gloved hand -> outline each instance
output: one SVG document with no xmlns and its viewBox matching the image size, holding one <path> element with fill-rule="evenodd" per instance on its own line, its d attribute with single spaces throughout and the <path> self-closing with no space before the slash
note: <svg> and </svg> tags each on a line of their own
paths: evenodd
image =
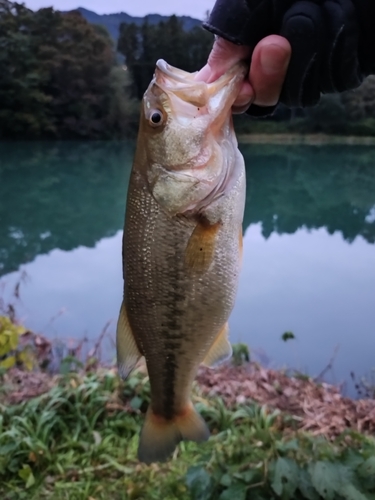
<svg viewBox="0 0 375 500">
<path fill-rule="evenodd" d="M 204 27 L 219 36 L 240 45 L 255 47 L 259 41 L 271 34 L 281 35 L 289 41 L 292 49 L 292 54 L 279 101 L 290 107 L 303 107 L 315 105 L 319 100 L 321 93 L 338 92 L 358 87 L 362 81 L 364 76 L 375 70 L 375 0 L 217 0 L 209 18 Z M 250 107 L 249 113 L 254 114 L 254 106 Z"/>
</svg>

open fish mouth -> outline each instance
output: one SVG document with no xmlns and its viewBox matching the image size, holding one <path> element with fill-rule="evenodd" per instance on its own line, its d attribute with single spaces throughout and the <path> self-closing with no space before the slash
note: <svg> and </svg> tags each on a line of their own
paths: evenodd
<svg viewBox="0 0 375 500">
<path fill-rule="evenodd" d="M 164 90 L 172 92 L 185 101 L 193 103 L 198 106 L 203 106 L 216 95 L 225 95 L 226 100 L 231 94 L 235 94 L 238 91 L 240 82 L 244 79 L 248 69 L 248 63 L 241 61 L 232 66 L 230 69 L 215 81 L 210 83 L 195 80 L 196 72 L 191 73 L 172 66 L 162 59 L 159 59 L 156 64 L 155 77 L 156 83 Z"/>
<path fill-rule="evenodd" d="M 169 64 L 163 59 L 159 59 L 156 63 L 156 67 L 166 76 L 172 78 L 178 82 L 182 83 L 186 83 L 186 81 L 193 81 L 195 76 L 196 72 L 191 73 L 175 67 Z"/>
</svg>

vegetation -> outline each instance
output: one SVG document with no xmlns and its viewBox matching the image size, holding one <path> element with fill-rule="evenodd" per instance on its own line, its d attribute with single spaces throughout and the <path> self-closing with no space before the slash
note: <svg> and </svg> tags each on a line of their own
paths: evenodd
<svg viewBox="0 0 375 500">
<path fill-rule="evenodd" d="M 0 494 L 4 500 L 40 499 L 47 498 L 77 500 L 97 499 L 166 499 L 226 500 L 234 496 L 239 499 L 296 499 L 317 500 L 342 499 L 363 500 L 375 498 L 375 439 L 350 431 L 331 441 L 296 430 L 296 422 L 293 418 L 250 402 L 228 409 L 220 399 L 204 398 L 196 391 L 197 406 L 209 424 L 213 435 L 206 444 L 182 443 L 169 462 L 148 466 L 138 463 L 136 456 L 138 437 L 150 396 L 147 378 L 139 372 L 130 377 L 126 383 L 120 383 L 113 371 L 81 375 L 71 373 L 59 378 L 55 387 L 40 397 L 15 405 L 6 405 L 0 392 Z"/>
<path fill-rule="evenodd" d="M 187 18 L 147 16 L 143 21 L 125 16 L 102 19 L 83 9 L 64 13 L 48 8 L 33 12 L 21 4 L 6 0 L 0 0 L 0 69 L 2 76 L 0 83 L 0 139 L 16 138 L 99 139 L 119 138 L 135 135 L 137 128 L 139 102 L 152 77 L 157 59 L 162 58 L 172 65 L 192 72 L 204 66 L 212 44 L 212 35 L 202 29 L 195 20 Z M 266 133 L 281 132 L 341 134 L 346 135 L 375 135 L 375 77 L 369 77 L 359 89 L 339 95 L 325 95 L 316 108 L 291 111 L 281 105 L 273 116 L 265 119 L 252 119 L 247 116 L 235 117 L 238 133 Z M 89 24 L 84 15 L 93 21 L 97 19 L 103 24 Z M 118 40 L 117 32 L 120 19 L 127 20 L 120 25 Z M 104 25 L 110 28 L 111 36 Z"/>
<path fill-rule="evenodd" d="M 362 402 L 357 403 L 363 417 L 349 416 L 347 402 L 331 388 L 323 389 L 309 379 L 301 381 L 296 378 L 288 385 L 285 374 L 271 382 L 275 374 L 267 373 L 260 367 L 258 374 L 248 371 L 249 351 L 245 345 L 234 346 L 234 367 L 225 367 L 219 375 L 208 369 L 199 376 L 193 392 L 194 402 L 211 429 L 212 436 L 207 443 L 199 444 L 188 442 L 181 443 L 169 461 L 146 466 L 137 461 L 138 438 L 150 400 L 149 380 L 141 367 L 123 383 L 114 369 L 100 368 L 91 356 L 83 363 L 73 355 L 63 359 L 60 365 L 61 375 L 53 378 L 46 373 L 26 373 L 12 369 L 13 364 L 3 363 L 0 372 L 0 496 L 5 500 L 39 499 L 106 500 L 109 496 L 115 500 L 151 499 L 229 500 L 235 495 L 239 500 L 373 500 L 375 496 L 375 438 L 370 434 L 373 425 L 367 427 L 368 435 L 354 430 L 373 407 L 370 400 L 365 408 Z M 209 395 L 210 387 L 214 394 L 220 394 L 220 376 L 228 390 L 227 382 L 234 382 L 233 373 L 247 384 L 262 385 L 267 380 L 267 391 L 276 386 L 281 395 L 284 387 L 289 389 L 289 397 L 293 399 L 291 388 L 300 387 L 308 405 L 314 405 L 311 394 L 323 392 L 317 401 L 319 406 L 333 396 L 335 409 L 339 404 L 352 425 L 326 433 L 326 418 L 321 423 L 321 432 L 305 432 L 306 422 L 292 402 L 293 413 L 283 412 L 252 401 L 245 392 L 234 395 L 231 389 L 224 398 Z M 0 346 L 6 346 L 0 353 L 2 361 L 11 359 L 14 352 L 25 353 L 25 346 L 19 346 L 19 340 L 26 330 L 14 324 L 14 319 L 5 316 L 0 318 Z M 201 383 L 205 375 L 210 384 L 206 387 Z M 44 352 L 40 337 L 36 345 Z M 21 357 L 16 361 L 20 367 L 23 361 Z M 311 408 L 307 413 L 310 420 Z"/>
<path fill-rule="evenodd" d="M 116 43 L 119 37 L 119 29 L 121 24 L 124 23 L 129 24 L 134 23 L 137 25 L 142 25 L 145 20 L 145 17 L 134 17 L 124 12 L 120 12 L 111 14 L 105 14 L 101 15 L 81 7 L 76 10 L 79 11 L 86 20 L 90 23 L 100 25 L 106 28 Z M 201 26 L 202 21 L 188 16 L 180 16 L 179 18 L 183 22 L 184 30 L 189 30 L 197 26 Z M 146 15 L 148 24 L 157 24 L 162 21 L 166 22 L 169 17 L 154 13 Z"/>
<path fill-rule="evenodd" d="M 321 101 L 316 107 L 290 111 L 281 105 L 273 116 L 262 119 L 253 119 L 246 116 L 235 116 L 236 131 L 243 134 L 254 133 L 295 133 L 300 134 L 319 133 L 351 136 L 375 136 L 375 121 L 374 117 L 375 109 L 375 76 L 370 76 L 364 82 L 359 89 L 339 94 L 321 96 Z"/>
<path fill-rule="evenodd" d="M 115 51 L 110 37 L 103 27 L 90 25 L 78 12 L 60 13 L 50 8 L 42 9 L 34 13 L 23 5 L 5 0 L 0 0 L 0 75 L 0 138 L 110 138 L 123 135 L 130 128 L 134 113 L 134 106 L 127 94 L 129 82 L 127 73 L 116 62 Z"/>
<path fill-rule="evenodd" d="M 132 77 L 134 94 L 140 99 L 152 78 L 157 60 L 162 57 L 170 64 L 186 71 L 193 72 L 203 67 L 206 62 L 212 43 L 212 35 L 205 31 L 200 27 L 195 27 L 188 31 L 184 31 L 183 22 L 175 16 L 171 16 L 166 22 L 162 21 L 157 24 L 149 24 L 147 18 L 141 26 L 134 24 L 120 24 L 120 34 L 118 42 L 118 51 L 123 54 Z"/>
<path fill-rule="evenodd" d="M 27 332 L 25 328 L 14 323 L 9 317 L 0 315 L 0 370 L 8 369 L 16 365 L 17 362 L 21 362 L 25 359 L 24 352 L 18 352 L 19 342 L 20 336 Z"/>
</svg>

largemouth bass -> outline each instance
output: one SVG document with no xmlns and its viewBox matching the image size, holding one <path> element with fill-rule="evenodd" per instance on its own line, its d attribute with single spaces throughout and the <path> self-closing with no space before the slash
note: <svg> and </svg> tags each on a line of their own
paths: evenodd
<svg viewBox="0 0 375 500">
<path fill-rule="evenodd" d="M 170 66 L 163 59 L 156 63 L 155 75 L 143 97 L 136 151 L 129 185 L 123 242 L 124 297 L 117 328 L 117 352 L 119 373 L 125 379 L 141 357 L 145 356 L 151 388 L 151 401 L 141 433 L 138 454 L 140 460 L 147 463 L 166 460 L 181 440 L 205 441 L 210 436 L 207 426 L 192 405 L 190 398 L 191 386 L 201 363 L 211 366 L 219 364 L 233 355 L 228 338 L 228 319 L 234 305 L 239 275 L 242 246 L 242 224 L 245 200 L 245 175 L 244 160 L 238 149 L 232 122 L 231 108 L 247 70 L 246 64 L 239 63 L 216 81 L 209 84 L 193 80 L 195 75 Z"/>
</svg>

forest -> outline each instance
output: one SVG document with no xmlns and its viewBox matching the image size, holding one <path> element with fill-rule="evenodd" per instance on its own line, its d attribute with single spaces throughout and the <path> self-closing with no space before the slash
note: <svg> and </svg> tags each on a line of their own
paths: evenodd
<svg viewBox="0 0 375 500">
<path fill-rule="evenodd" d="M 78 11 L 60 12 L 48 7 L 34 12 L 24 5 L 6 0 L 0 0 L 0 103 L 0 139 L 108 139 L 134 137 L 138 124 L 139 102 L 152 77 L 156 60 L 163 57 L 171 64 L 189 71 L 196 71 L 205 64 L 212 42 L 212 36 L 197 25 L 187 30 L 180 18 L 173 16 L 155 24 L 145 18 L 142 24 L 121 23 L 118 41 L 114 40 L 103 26 L 89 23 Z M 315 132 L 360 135 L 375 135 L 375 77 L 369 77 L 359 90 L 337 95 L 325 95 L 318 106 L 312 109 L 291 111 L 280 106 L 274 116 L 260 120 L 254 120 L 246 116 L 236 117 L 237 130 L 242 133 L 284 131 L 308 133 Z"/>
</svg>

